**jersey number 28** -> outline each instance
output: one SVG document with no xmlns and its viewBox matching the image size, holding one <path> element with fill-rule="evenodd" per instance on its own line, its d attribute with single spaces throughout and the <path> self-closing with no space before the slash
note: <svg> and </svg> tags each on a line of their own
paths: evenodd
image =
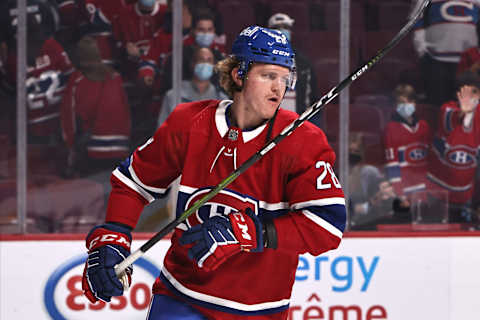
<svg viewBox="0 0 480 320">
<path fill-rule="evenodd" d="M 334 172 L 330 164 L 330 163 L 323 161 L 318 161 L 316 164 L 316 168 L 322 170 L 320 174 L 317 179 L 317 189 L 321 190 L 324 189 L 328 189 L 332 187 L 330 183 L 325 183 L 324 180 L 326 177 L 328 172 L 330 174 L 331 178 L 331 180 L 336 188 L 341 188 L 341 185 Z"/>
</svg>

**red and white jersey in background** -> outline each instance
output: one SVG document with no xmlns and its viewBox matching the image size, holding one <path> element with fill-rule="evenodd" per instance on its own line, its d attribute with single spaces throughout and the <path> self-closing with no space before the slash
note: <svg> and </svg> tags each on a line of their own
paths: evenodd
<svg viewBox="0 0 480 320">
<path fill-rule="evenodd" d="M 120 41 L 124 47 L 129 41 L 139 47 L 144 53 L 148 52 L 150 44 L 150 40 L 154 38 L 155 33 L 159 31 L 163 27 L 164 19 L 167 8 L 167 6 L 156 3 L 151 13 L 147 14 L 142 13 L 139 8 L 138 3 L 135 3 L 127 6 L 121 13 L 118 20 L 113 22 L 115 35 L 116 39 Z"/>
<path fill-rule="evenodd" d="M 458 102 L 452 101 L 444 104 L 441 109 L 438 131 L 433 141 L 431 154 L 429 158 L 429 168 L 427 176 L 432 185 L 439 187 L 449 192 L 449 201 L 458 204 L 464 204 L 469 202 L 472 197 L 480 145 L 480 104 L 476 109 L 469 117 L 461 116 L 460 108 Z"/>
<path fill-rule="evenodd" d="M 480 62 L 480 48 L 478 47 L 474 47 L 469 49 L 462 53 L 459 64 L 458 63 L 457 70 L 457 76 L 468 70 L 476 63 Z"/>
<path fill-rule="evenodd" d="M 387 177 L 394 188 L 397 195 L 406 195 L 425 190 L 426 186 L 427 158 L 431 141 L 431 133 L 430 128 L 426 121 L 422 120 L 418 121 L 412 126 L 401 120 L 400 116 L 397 116 L 386 125 L 384 132 L 384 142 L 386 162 L 385 169 Z"/>
<path fill-rule="evenodd" d="M 44 43 L 39 55 L 36 59 L 36 65 L 27 67 L 27 83 L 28 122 L 29 128 L 35 135 L 44 136 L 49 135 L 59 128 L 59 108 L 63 93 L 69 76 L 73 71 L 73 66 L 68 56 L 61 45 L 53 38 L 49 38 Z M 15 51 L 11 51 L 7 59 L 7 73 L 9 78 L 9 82 L 14 86 L 16 82 L 16 78 L 17 56 Z"/>
<path fill-rule="evenodd" d="M 80 133 L 88 133 L 87 150 L 89 157 L 97 159 L 104 158 L 123 158 L 128 155 L 131 130 L 131 115 L 122 79 L 118 73 L 113 73 L 106 81 L 93 81 L 86 78 L 80 71 L 76 71 L 70 78 L 61 104 L 61 119 L 63 139 L 68 147 L 73 147 Z M 82 128 L 77 128 L 78 123 L 82 124 Z"/>
<path fill-rule="evenodd" d="M 227 187 L 175 229 L 172 239 L 172 244 L 164 260 L 164 267 L 153 288 L 153 293 L 162 293 L 185 298 L 209 317 L 232 319 L 242 316 L 263 314 L 265 318 L 273 319 L 287 313 L 299 255 L 307 252 L 317 255 L 337 247 L 341 241 L 346 219 L 345 200 L 341 186 L 332 169 L 336 157 L 324 134 L 318 127 L 307 122 L 242 174 Z M 110 197 L 106 220 L 122 223 L 134 227 L 144 206 L 155 199 L 166 195 L 172 182 L 181 175 L 177 204 L 177 217 L 262 147 L 265 143 L 268 129 L 266 124 L 249 131 L 242 131 L 229 125 L 226 114 L 232 101 L 209 100 L 177 105 L 167 120 L 145 144 L 137 149 L 134 154 L 112 173 L 112 191 Z M 186 228 L 200 223 L 211 216 L 242 210 L 249 206 L 260 218 L 272 217 L 278 234 L 278 246 L 276 250 L 267 248 L 261 253 L 242 252 L 232 257 L 215 271 L 207 273 L 188 258 L 187 248 L 179 244 L 178 239 Z M 276 135 L 298 116 L 294 113 L 279 109 L 271 136 Z"/>
<path fill-rule="evenodd" d="M 114 35 L 113 26 L 119 27 L 119 23 L 115 23 L 120 16 L 122 11 L 126 9 L 127 5 L 124 0 L 112 0 L 108 1 L 96 0 L 84 0 L 85 4 L 85 10 L 87 13 L 89 21 L 92 26 L 91 31 L 88 35 L 94 37 L 96 40 L 103 62 L 111 65 L 114 64 L 119 54 L 117 44 Z"/>
</svg>

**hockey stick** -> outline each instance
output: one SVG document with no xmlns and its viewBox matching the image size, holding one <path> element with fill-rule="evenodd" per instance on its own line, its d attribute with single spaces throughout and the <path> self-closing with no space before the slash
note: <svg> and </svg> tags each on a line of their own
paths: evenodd
<svg viewBox="0 0 480 320">
<path fill-rule="evenodd" d="M 281 131 L 281 133 L 274 138 L 258 151 L 202 198 L 197 201 L 177 218 L 162 229 L 143 245 L 115 267 L 116 274 L 120 275 L 127 267 L 138 259 L 148 250 L 159 241 L 172 231 L 181 223 L 208 201 L 211 199 L 271 150 L 281 141 L 292 133 L 298 127 L 311 118 L 337 96 L 340 92 L 373 66 L 403 38 L 404 38 L 421 16 L 431 0 L 425 0 L 423 4 L 407 23 L 389 43 L 364 65 L 356 70 L 332 89 L 317 102 L 310 107 L 295 120 Z"/>
</svg>

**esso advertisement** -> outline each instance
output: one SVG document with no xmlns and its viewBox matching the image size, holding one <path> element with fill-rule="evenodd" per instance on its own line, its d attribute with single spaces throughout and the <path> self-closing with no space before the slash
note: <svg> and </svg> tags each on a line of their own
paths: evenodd
<svg viewBox="0 0 480 320">
<path fill-rule="evenodd" d="M 160 271 L 158 267 L 146 259 L 141 258 L 134 263 L 134 281 L 128 291 L 125 292 L 123 296 L 117 297 L 113 297 L 110 303 L 99 301 L 93 304 L 88 301 L 83 294 L 82 287 L 82 275 L 85 262 L 87 255 L 83 254 L 74 257 L 61 265 L 52 273 L 47 281 L 44 292 L 44 303 L 47 311 L 50 317 L 55 320 L 86 319 L 94 319 L 100 315 L 109 319 L 131 319 L 132 315 L 138 314 L 139 318 L 146 315 L 149 305 L 151 297 L 151 286 Z"/>
<path fill-rule="evenodd" d="M 480 237 L 442 237 L 420 238 L 345 238 L 338 249 L 315 257 L 308 254 L 299 257 L 289 311 L 289 320 L 323 319 L 328 320 L 418 320 L 430 319 L 441 320 L 479 319 L 477 298 L 480 287 L 478 268 L 480 261 Z M 161 270 L 163 258 L 170 244 L 170 240 L 162 240 L 135 262 L 132 286 L 120 297 L 114 297 L 110 303 L 100 302 L 92 304 L 82 295 L 81 281 L 86 255 L 83 241 L 50 240 L 46 241 L 0 241 L 0 319 L 42 319 L 67 320 L 146 319 L 151 297 L 151 286 Z M 132 245 L 134 249 L 140 247 L 145 241 L 135 240 Z"/>
</svg>

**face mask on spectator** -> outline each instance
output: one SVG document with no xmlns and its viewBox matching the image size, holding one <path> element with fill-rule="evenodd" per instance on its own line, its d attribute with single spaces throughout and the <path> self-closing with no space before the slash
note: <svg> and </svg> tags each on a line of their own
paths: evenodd
<svg viewBox="0 0 480 320">
<path fill-rule="evenodd" d="M 156 0 L 139 0 L 140 4 L 145 7 L 152 8 L 155 4 Z"/>
<path fill-rule="evenodd" d="M 194 68 L 194 72 L 197 78 L 201 80 L 206 80 L 210 79 L 213 73 L 213 64 L 207 63 L 197 63 Z"/>
<path fill-rule="evenodd" d="M 210 47 L 214 39 L 215 34 L 213 33 L 196 33 L 195 40 L 197 44 L 201 47 Z"/>
<path fill-rule="evenodd" d="M 281 28 L 282 29 L 277 29 L 285 35 L 288 41 L 292 40 L 291 39 L 291 31 L 287 29 Z"/>
<path fill-rule="evenodd" d="M 415 111 L 415 105 L 412 103 L 399 103 L 396 109 L 399 114 L 405 119 L 410 117 Z"/>
</svg>

